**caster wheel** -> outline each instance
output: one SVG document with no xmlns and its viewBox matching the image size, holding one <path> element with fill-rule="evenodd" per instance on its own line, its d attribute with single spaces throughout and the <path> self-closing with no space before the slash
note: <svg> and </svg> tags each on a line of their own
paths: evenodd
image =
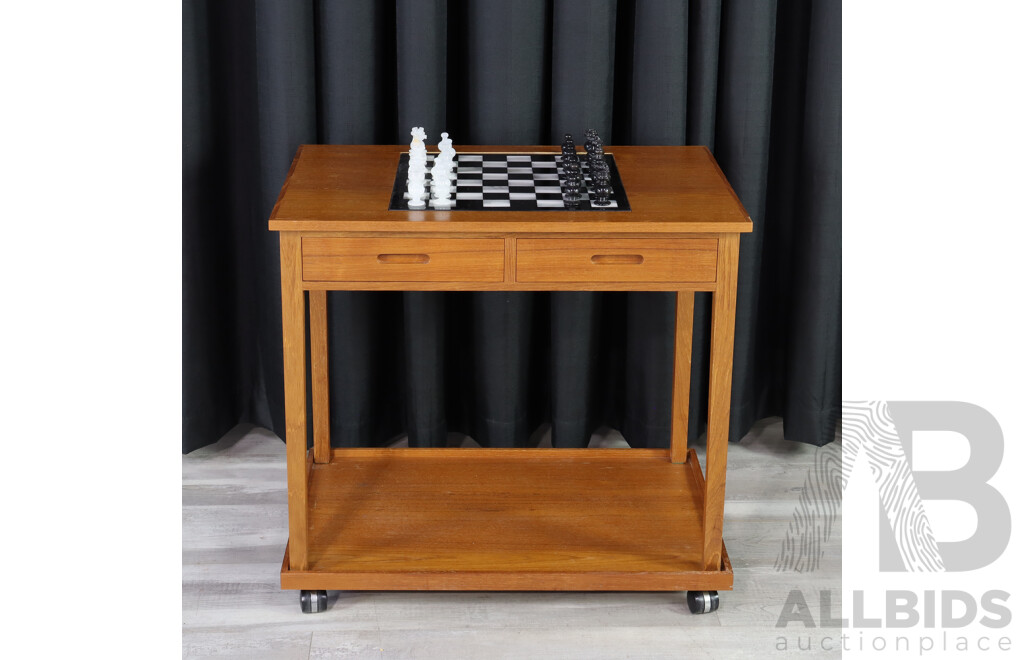
<svg viewBox="0 0 1024 660">
<path fill-rule="evenodd" d="M 716 611 L 719 607 L 719 595 L 717 591 L 689 591 L 687 594 L 687 599 L 690 611 L 694 614 L 710 613 Z"/>
<path fill-rule="evenodd" d="M 324 590 L 301 590 L 300 595 L 300 604 L 302 613 L 318 613 L 327 609 L 327 592 Z"/>
</svg>

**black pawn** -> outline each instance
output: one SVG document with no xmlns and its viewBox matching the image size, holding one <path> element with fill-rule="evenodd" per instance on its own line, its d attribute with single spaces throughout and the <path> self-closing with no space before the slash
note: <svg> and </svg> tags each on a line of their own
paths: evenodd
<svg viewBox="0 0 1024 660">
<path fill-rule="evenodd" d="M 570 206 L 578 202 L 581 196 L 580 192 L 583 182 L 581 174 L 581 166 L 578 159 L 574 156 L 563 157 L 562 168 L 562 174 L 564 193 L 563 198 Z"/>
<path fill-rule="evenodd" d="M 569 206 L 575 206 L 581 200 L 581 193 L 582 183 L 579 176 L 566 178 L 564 200 Z"/>
<path fill-rule="evenodd" d="M 591 173 L 592 178 L 594 185 L 594 194 L 595 198 L 593 202 L 597 206 L 606 206 L 610 204 L 610 196 L 612 193 L 612 189 L 610 185 L 610 176 L 606 164 L 602 163 L 606 168 L 599 168 Z"/>
<path fill-rule="evenodd" d="M 563 172 L 563 177 L 565 180 L 578 178 L 582 180 L 581 171 L 578 163 L 566 163 Z"/>
</svg>

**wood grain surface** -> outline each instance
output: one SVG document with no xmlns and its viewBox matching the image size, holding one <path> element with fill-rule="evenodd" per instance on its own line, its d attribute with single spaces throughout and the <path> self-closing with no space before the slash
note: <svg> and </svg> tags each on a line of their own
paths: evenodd
<svg viewBox="0 0 1024 660">
<path fill-rule="evenodd" d="M 715 282 L 717 239 L 683 239 L 661 238 L 635 239 L 617 238 L 521 238 L 517 240 L 517 258 L 516 281 L 522 283 L 567 282 L 658 282 L 662 283 L 683 282 Z"/>
<path fill-rule="evenodd" d="M 293 567 L 299 570 L 306 568 L 307 505 L 308 501 L 307 462 L 306 371 L 305 293 L 301 287 L 301 250 L 298 236 L 286 233 L 280 236 L 280 271 L 282 294 L 283 357 L 288 473 L 289 529 Z"/>
<path fill-rule="evenodd" d="M 704 571 L 700 503 L 703 495 L 690 464 L 670 463 L 666 450 L 501 450 L 335 449 L 330 463 L 313 465 L 310 486 L 308 571 L 283 568 L 282 587 L 292 589 L 317 582 L 318 588 L 359 589 L 485 589 L 489 590 L 564 589 L 608 590 L 641 589 L 731 588 L 731 571 Z M 698 460 L 691 450 L 687 461 Z"/>
<path fill-rule="evenodd" d="M 712 297 L 712 317 L 708 406 L 706 485 L 703 501 L 704 543 L 704 565 L 710 570 L 721 564 L 729 421 L 734 343 L 739 243 L 739 235 L 727 235 L 721 240 L 719 248 L 718 285 Z"/>
<path fill-rule="evenodd" d="M 672 425 L 670 443 L 670 458 L 672 462 L 684 462 L 687 456 L 692 348 L 694 304 L 694 292 L 677 292 L 676 299 L 676 307 L 673 386 Z"/>
<path fill-rule="evenodd" d="M 302 241 L 303 265 L 303 279 L 309 281 L 385 282 L 406 281 L 439 282 L 501 282 L 504 278 L 505 244 L 502 238 L 419 238 L 415 239 L 382 237 L 304 237 Z"/>
<path fill-rule="evenodd" d="M 327 306 L 326 291 L 309 291 L 309 321 L 312 410 L 314 433 L 314 461 L 320 463 L 328 462 L 330 456 L 329 356 L 328 347 Z"/>
<path fill-rule="evenodd" d="M 706 147 L 656 147 L 624 146 L 606 147 L 606 152 L 613 154 L 633 210 L 621 213 L 516 211 L 388 211 L 389 203 L 400 154 L 409 150 L 407 145 L 301 145 L 296 155 L 289 176 L 270 217 L 269 229 L 284 231 L 343 231 L 468 232 L 497 231 L 649 233 L 676 232 L 749 232 L 753 228 L 748 214 L 729 185 Z M 559 153 L 558 146 L 474 146 L 461 146 L 459 153 Z"/>
</svg>

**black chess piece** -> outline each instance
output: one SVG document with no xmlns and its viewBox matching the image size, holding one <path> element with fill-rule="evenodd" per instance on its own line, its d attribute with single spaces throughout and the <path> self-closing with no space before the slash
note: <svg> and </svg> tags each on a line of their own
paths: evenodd
<svg viewBox="0 0 1024 660">
<path fill-rule="evenodd" d="M 577 159 L 563 158 L 562 167 L 562 177 L 565 191 L 564 198 L 567 202 L 577 202 L 580 198 L 580 190 L 583 183 L 583 179 L 581 173 L 581 166 Z"/>
<path fill-rule="evenodd" d="M 569 161 L 563 163 L 563 177 L 567 190 L 578 199 L 579 195 L 579 190 L 583 183 L 580 166 L 578 162 L 573 162 Z"/>
<path fill-rule="evenodd" d="M 582 180 L 577 174 L 566 178 L 564 186 L 564 200 L 567 204 L 574 205 L 580 201 L 581 197 Z"/>
<path fill-rule="evenodd" d="M 579 203 L 582 198 L 582 192 L 584 188 L 582 177 L 575 175 L 567 180 L 565 200 L 569 203 L 574 205 Z"/>
<path fill-rule="evenodd" d="M 575 152 L 576 148 L 572 135 L 566 132 L 563 142 L 561 146 L 561 151 L 563 155 L 567 155 Z"/>
<path fill-rule="evenodd" d="M 565 137 L 563 144 L 563 150 L 568 151 L 575 152 L 576 146 L 575 142 L 572 135 L 566 132 Z"/>
<path fill-rule="evenodd" d="M 612 193 L 612 189 L 610 185 L 610 176 L 608 170 L 599 167 L 596 171 L 592 171 L 592 179 L 594 183 L 594 195 L 593 204 L 597 206 L 606 206 L 610 204 L 610 196 Z"/>
</svg>

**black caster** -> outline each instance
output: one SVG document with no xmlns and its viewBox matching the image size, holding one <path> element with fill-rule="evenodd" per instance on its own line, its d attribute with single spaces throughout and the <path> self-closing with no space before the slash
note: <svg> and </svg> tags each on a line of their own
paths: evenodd
<svg viewBox="0 0 1024 660">
<path fill-rule="evenodd" d="M 687 599 L 690 611 L 694 614 L 710 613 L 716 611 L 719 607 L 719 595 L 717 591 L 687 591 Z"/>
<path fill-rule="evenodd" d="M 327 592 L 324 590 L 301 590 L 300 595 L 300 604 L 302 613 L 318 613 L 327 609 Z"/>
</svg>

